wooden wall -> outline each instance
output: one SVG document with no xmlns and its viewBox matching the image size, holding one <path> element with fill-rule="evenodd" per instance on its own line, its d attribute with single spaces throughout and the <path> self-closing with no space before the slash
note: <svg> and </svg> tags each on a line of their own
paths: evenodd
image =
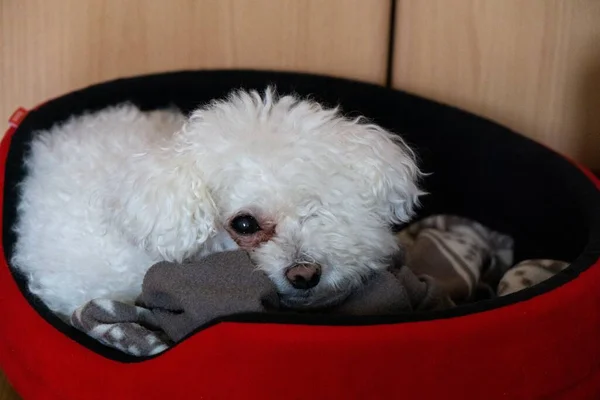
<svg viewBox="0 0 600 400">
<path fill-rule="evenodd" d="M 194 68 L 229 68 L 242 67 L 306 71 L 351 77 L 382 84 L 386 73 L 387 40 L 389 29 L 389 0 L 78 0 L 0 0 L 0 61 L 0 115 L 6 115 L 18 105 L 31 106 L 43 100 L 85 85 L 117 77 L 170 70 Z"/>
<path fill-rule="evenodd" d="M 596 168 L 600 168 L 600 0 L 396 0 L 393 45 L 389 53 L 391 0 L 0 0 L 0 116 L 4 118 L 19 105 L 30 107 L 44 100 L 89 84 L 117 77 L 161 71 L 192 68 L 232 68 L 241 67 L 307 71 L 353 78 L 380 84 L 386 84 L 388 57 L 392 59 L 390 75 L 393 86 L 463 108 L 498 121 Z"/>
<path fill-rule="evenodd" d="M 398 0 L 396 26 L 393 80 L 394 86 L 451 104 L 495 120 L 567 154 L 595 168 L 600 169 L 600 0 Z"/>
</svg>

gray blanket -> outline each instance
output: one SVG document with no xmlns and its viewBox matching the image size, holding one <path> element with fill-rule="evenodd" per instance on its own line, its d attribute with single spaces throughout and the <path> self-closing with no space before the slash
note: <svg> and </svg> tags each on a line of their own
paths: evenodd
<svg viewBox="0 0 600 400">
<path fill-rule="evenodd" d="M 403 253 L 395 255 L 388 269 L 367 279 L 362 287 L 352 293 L 338 305 L 317 312 L 351 315 L 376 315 L 423 311 L 453 307 L 457 304 L 508 294 L 540 282 L 566 267 L 566 263 L 544 260 L 526 261 L 512 268 L 512 240 L 507 236 L 490 230 L 477 223 L 463 218 L 448 216 L 435 216 L 416 223 L 399 233 L 398 238 L 403 247 Z M 148 356 L 160 353 L 204 325 L 221 317 L 250 312 L 285 312 L 280 305 L 276 289 L 266 275 L 256 269 L 244 251 L 230 251 L 211 255 L 196 263 L 175 264 L 163 262 L 152 266 L 145 276 L 140 297 L 135 305 L 104 299 L 93 300 L 76 310 L 71 319 L 73 325 L 106 345 L 135 356 Z"/>
</svg>

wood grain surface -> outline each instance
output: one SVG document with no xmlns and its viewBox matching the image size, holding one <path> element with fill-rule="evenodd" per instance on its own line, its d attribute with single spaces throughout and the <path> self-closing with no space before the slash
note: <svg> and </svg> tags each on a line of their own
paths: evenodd
<svg viewBox="0 0 600 400">
<path fill-rule="evenodd" d="M 600 168 L 600 0 L 398 0 L 393 78 L 394 86 L 459 107 L 493 119 L 595 168 Z"/>
<path fill-rule="evenodd" d="M 47 99 L 86 85 L 118 77 L 171 70 L 197 68 L 258 68 L 315 72 L 380 83 L 385 79 L 390 0 L 169 0 L 0 0 L 0 117 L 5 118 L 18 106 L 31 107 Z"/>
<path fill-rule="evenodd" d="M 19 400 L 20 398 L 12 388 L 1 371 L 0 372 L 0 400 Z"/>
</svg>

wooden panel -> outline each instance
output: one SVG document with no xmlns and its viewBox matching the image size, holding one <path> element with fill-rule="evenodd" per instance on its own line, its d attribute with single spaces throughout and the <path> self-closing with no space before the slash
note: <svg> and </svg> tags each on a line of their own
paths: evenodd
<svg viewBox="0 0 600 400">
<path fill-rule="evenodd" d="M 19 400 L 20 398 L 14 391 L 6 380 L 6 379 L 1 371 L 0 372 L 0 400 Z"/>
<path fill-rule="evenodd" d="M 600 168 L 600 0 L 398 0 L 393 82 L 396 87 L 452 104 L 498 121 L 596 168 Z"/>
<path fill-rule="evenodd" d="M 0 0 L 0 118 L 4 118 L 19 105 L 30 107 L 44 100 L 89 84 L 117 77 L 175 69 L 247 67 L 315 72 L 381 83 L 385 80 L 388 26 L 389 0 L 171 0 Z"/>
</svg>

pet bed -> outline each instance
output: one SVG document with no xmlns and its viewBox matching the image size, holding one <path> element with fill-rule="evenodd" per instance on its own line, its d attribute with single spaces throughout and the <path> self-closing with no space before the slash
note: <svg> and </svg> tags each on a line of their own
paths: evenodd
<svg viewBox="0 0 600 400">
<path fill-rule="evenodd" d="M 554 152 L 503 127 L 459 110 L 405 93 L 367 84 L 313 75 L 251 71 L 190 71 L 123 79 L 86 88 L 46 103 L 29 112 L 16 112 L 0 148 L 3 185 L 2 202 L 2 235 L 3 257 L 0 267 L 0 366 L 19 393 L 31 399 L 179 398 L 309 398 L 583 399 L 600 399 L 600 183 L 590 173 Z M 74 115 L 128 100 L 147 110 L 176 105 L 186 111 L 238 87 L 261 89 L 274 83 L 280 92 L 293 91 L 331 105 L 340 103 L 347 114 L 362 113 L 390 130 L 400 132 L 419 154 L 424 171 L 434 172 L 423 181 L 428 192 L 418 218 L 439 214 L 462 215 L 514 238 L 514 261 L 541 258 L 567 260 L 570 266 L 544 282 L 516 293 L 446 310 L 388 316 L 241 314 L 215 319 L 160 355 L 141 359 L 104 347 L 83 333 L 63 324 L 26 291 L 26 277 L 15 275 L 8 265 L 15 239 L 11 229 L 16 217 L 17 187 L 24 174 L 22 159 L 33 133 Z"/>
</svg>

